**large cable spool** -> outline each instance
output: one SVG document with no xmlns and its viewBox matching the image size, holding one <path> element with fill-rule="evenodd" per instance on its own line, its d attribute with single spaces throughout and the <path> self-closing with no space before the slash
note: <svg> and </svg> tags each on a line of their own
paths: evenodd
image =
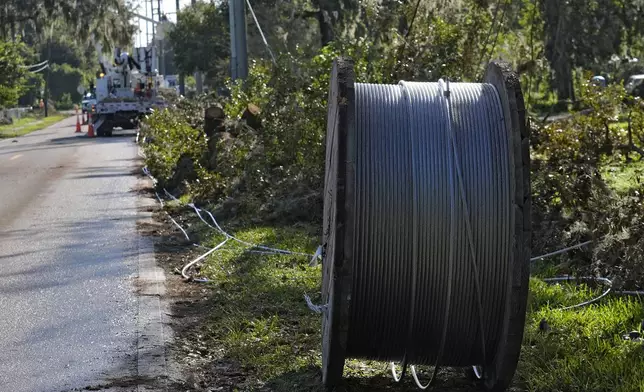
<svg viewBox="0 0 644 392">
<path fill-rule="evenodd" d="M 519 357 L 524 328 L 529 279 L 530 237 L 530 196 L 528 132 L 519 78 L 506 63 L 493 62 L 488 65 L 483 83 L 419 83 L 401 82 L 397 85 L 356 84 L 351 60 L 339 59 L 334 62 L 330 84 L 328 107 L 323 235 L 323 327 L 322 360 L 323 382 L 330 389 L 340 384 L 346 357 L 401 362 L 406 365 L 475 366 L 486 390 L 504 391 L 514 376 Z"/>
</svg>

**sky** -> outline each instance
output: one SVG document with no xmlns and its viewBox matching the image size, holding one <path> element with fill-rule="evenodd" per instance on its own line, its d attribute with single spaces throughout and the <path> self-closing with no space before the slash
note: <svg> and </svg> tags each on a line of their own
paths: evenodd
<svg viewBox="0 0 644 392">
<path fill-rule="evenodd" d="M 146 27 L 149 34 L 149 39 L 152 39 L 152 24 L 143 20 L 135 19 L 135 23 L 138 23 L 140 32 L 135 36 L 135 43 L 137 47 L 146 46 Z M 176 22 L 176 0 L 160 0 L 161 4 L 162 12 L 166 14 L 170 22 Z M 139 7 L 137 13 L 144 16 L 151 17 L 151 7 L 150 0 L 134 0 L 133 3 Z M 192 0 L 179 0 L 180 7 L 182 8 L 190 4 Z M 159 0 L 152 0 L 154 3 L 155 13 L 156 13 L 157 5 Z M 155 14 L 154 19 L 158 21 L 158 16 Z"/>
</svg>

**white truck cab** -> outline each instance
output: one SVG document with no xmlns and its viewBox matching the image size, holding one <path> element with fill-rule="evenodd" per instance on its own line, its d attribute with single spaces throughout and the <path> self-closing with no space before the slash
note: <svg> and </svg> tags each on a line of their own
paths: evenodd
<svg viewBox="0 0 644 392">
<path fill-rule="evenodd" d="M 117 49 L 114 55 L 114 65 L 106 64 L 103 60 L 101 63 L 105 72 L 96 81 L 96 109 L 92 115 L 92 122 L 97 136 L 111 136 L 113 128 L 130 129 L 135 129 L 140 119 L 147 114 L 151 113 L 153 109 L 165 106 L 163 100 L 157 97 L 157 80 L 159 76 L 157 71 L 152 67 L 155 54 L 155 47 L 149 48 L 137 48 L 135 52 L 136 58 Z"/>
<path fill-rule="evenodd" d="M 639 75 L 634 75 L 630 76 L 625 86 L 626 91 L 630 94 L 634 94 L 635 90 L 640 88 L 638 88 L 644 83 L 644 74 L 637 74 Z"/>
<path fill-rule="evenodd" d="M 86 93 L 82 100 L 81 105 L 82 113 L 89 113 L 92 111 L 92 107 L 97 104 L 95 103 L 97 102 L 95 93 L 87 92 L 89 93 Z"/>
</svg>

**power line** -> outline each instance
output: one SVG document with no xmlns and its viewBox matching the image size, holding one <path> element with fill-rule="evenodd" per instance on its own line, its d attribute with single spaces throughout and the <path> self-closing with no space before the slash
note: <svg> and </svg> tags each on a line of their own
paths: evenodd
<svg viewBox="0 0 644 392">
<path fill-rule="evenodd" d="M 497 27 L 494 39 L 490 53 L 490 56 L 492 56 L 494 52 L 498 38 L 499 34 L 504 22 L 506 13 L 510 3 L 509 1 L 505 1 L 503 9 L 499 23 Z"/>
<path fill-rule="evenodd" d="M 402 45 L 399 50 L 396 57 L 396 62 L 393 73 L 396 74 L 401 63 L 402 59 L 398 59 L 403 56 L 406 49 L 407 43 L 408 38 L 413 28 L 414 23 L 420 6 L 421 0 L 417 0 L 409 27 L 406 32 L 404 38 Z"/>
<path fill-rule="evenodd" d="M 24 68 L 33 68 L 40 67 L 48 63 L 48 60 L 46 60 L 42 62 L 37 64 L 29 65 L 22 65 L 19 67 Z"/>
<path fill-rule="evenodd" d="M 501 7 L 501 1 L 503 0 L 498 0 L 496 4 L 491 25 L 483 45 L 479 59 L 478 64 L 482 64 L 481 63 L 486 55 L 487 50 L 487 46 L 488 44 L 494 28 L 495 27 L 498 15 L 498 12 Z"/>
<path fill-rule="evenodd" d="M 495 20 L 496 18 L 496 12 L 498 11 L 498 7 L 501 7 L 501 2 L 504 1 L 502 8 L 501 16 L 496 26 L 496 30 L 494 36 L 494 40 L 493 40 L 489 55 L 490 57 L 487 62 L 489 62 L 494 53 L 499 34 L 504 22 L 506 12 L 509 7 L 510 1 L 506 0 L 499 0 L 497 3 L 497 10 L 495 10 Z M 487 40 L 491 36 L 488 34 L 486 41 L 479 64 L 483 59 L 484 55 L 486 55 L 487 51 Z M 495 26 L 491 25 L 491 30 Z"/>
<path fill-rule="evenodd" d="M 256 16 L 249 0 L 245 0 L 248 6 L 252 16 L 258 29 L 262 39 L 272 59 L 274 65 L 278 65 L 275 57 L 265 37 L 261 27 Z"/>
<path fill-rule="evenodd" d="M 44 70 L 49 68 L 49 64 L 47 64 L 42 67 L 36 70 L 31 70 L 28 72 L 34 73 L 38 73 Z"/>
</svg>

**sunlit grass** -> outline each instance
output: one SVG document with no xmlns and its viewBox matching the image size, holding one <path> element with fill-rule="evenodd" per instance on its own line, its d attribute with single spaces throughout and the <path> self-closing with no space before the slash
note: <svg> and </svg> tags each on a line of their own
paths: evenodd
<svg viewBox="0 0 644 392">
<path fill-rule="evenodd" d="M 620 192 L 624 192 L 641 187 L 641 184 L 644 179 L 644 161 L 623 162 L 616 162 L 605 165 L 602 169 L 602 175 L 607 184 L 616 191 Z"/>
<path fill-rule="evenodd" d="M 579 391 L 598 392 L 603 391 L 630 392 L 644 391 L 644 349 L 642 341 L 625 340 L 622 336 L 631 331 L 637 331 L 644 316 L 644 304 L 637 299 L 610 297 L 596 305 L 565 311 L 559 310 L 560 307 L 577 304 L 598 295 L 598 291 L 584 286 L 576 287 L 565 285 L 548 285 L 534 278 L 531 283 L 531 298 L 519 371 L 520 378 L 524 381 L 530 391 Z M 549 326 L 549 331 L 543 331 L 538 327 L 543 319 Z"/>
<path fill-rule="evenodd" d="M 224 356 L 242 365 L 257 385 L 269 385 L 273 391 L 321 391 L 319 375 L 321 360 L 321 318 L 307 308 L 303 300 L 304 292 L 312 296 L 314 301 L 319 300 L 321 267 L 310 267 L 308 257 L 288 255 L 270 255 L 248 252 L 246 247 L 237 243 L 231 243 L 211 257 L 200 271 L 211 279 L 216 305 L 203 332 L 209 342 L 223 350 Z M 534 277 L 531 281 L 531 289 L 523 350 L 514 390 L 541 392 L 562 391 L 619 391 L 644 391 L 644 350 L 641 342 L 623 340 L 622 335 L 637 329 L 644 316 L 644 305 L 635 299 L 610 297 L 597 304 L 583 308 L 563 311 L 558 309 L 587 300 L 599 294 L 601 288 L 563 284 L 550 285 Z M 236 228 L 236 236 L 245 241 L 313 254 L 320 240 L 317 228 L 307 225 L 292 227 L 245 227 L 241 225 Z M 393 381 L 387 379 L 386 363 L 348 360 L 344 370 L 351 391 L 378 391 L 391 389 Z M 543 318 L 551 328 L 548 332 L 541 331 L 538 326 Z M 214 245 L 224 240 L 224 236 L 216 235 L 209 240 Z M 415 390 L 406 384 L 395 386 L 398 391 Z M 459 391 L 469 390 L 461 385 Z"/>
<path fill-rule="evenodd" d="M 15 120 L 13 124 L 0 126 L 0 138 L 5 138 L 21 136 L 45 128 L 58 122 L 68 117 L 68 116 L 58 114 L 47 117 L 26 117 Z"/>
</svg>

